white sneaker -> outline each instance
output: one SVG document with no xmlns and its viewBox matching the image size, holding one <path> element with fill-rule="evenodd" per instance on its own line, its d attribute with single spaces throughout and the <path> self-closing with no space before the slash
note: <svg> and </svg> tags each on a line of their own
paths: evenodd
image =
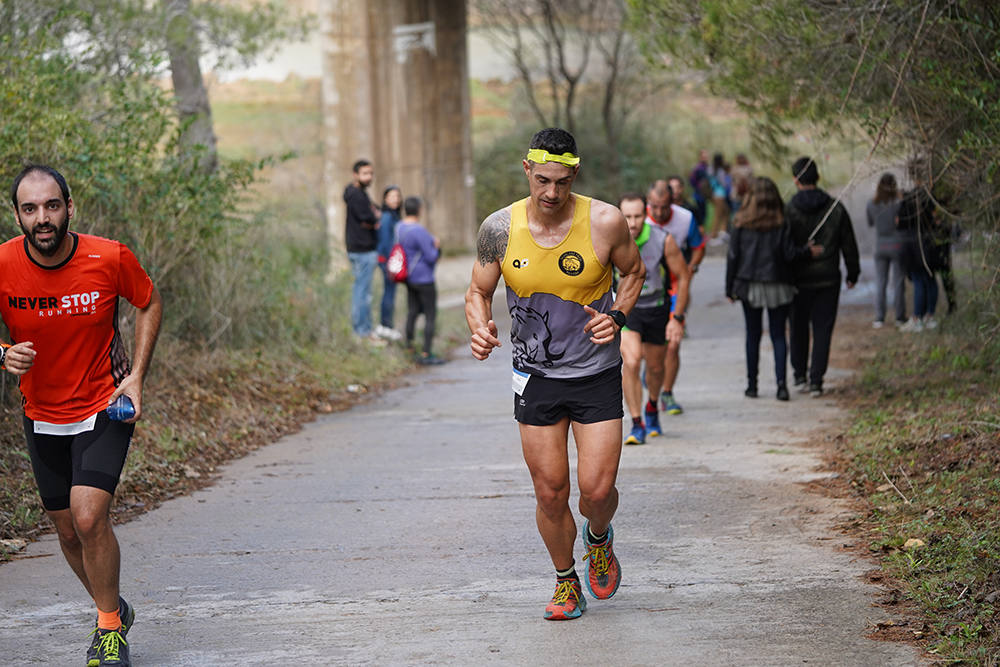
<svg viewBox="0 0 1000 667">
<path fill-rule="evenodd" d="M 927 329 L 932 329 L 930 330 L 936 329 L 939 325 L 938 321 L 932 316 L 927 316 L 923 323 L 923 327 Z"/>
<path fill-rule="evenodd" d="M 382 338 L 394 341 L 402 340 L 403 334 L 396 330 L 382 325 L 377 325 L 374 331 L 375 335 Z"/>
<path fill-rule="evenodd" d="M 924 324 L 921 320 L 914 318 L 899 327 L 899 331 L 904 332 L 908 332 L 917 333 L 922 332 L 924 328 Z"/>
<path fill-rule="evenodd" d="M 882 321 L 877 320 L 872 322 L 872 328 L 875 329 L 879 329 L 883 328 L 884 324 L 883 321 Z"/>
</svg>

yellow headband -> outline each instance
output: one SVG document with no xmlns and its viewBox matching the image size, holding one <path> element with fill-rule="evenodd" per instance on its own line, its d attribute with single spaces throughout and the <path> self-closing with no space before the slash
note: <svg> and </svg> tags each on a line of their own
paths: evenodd
<svg viewBox="0 0 1000 667">
<path fill-rule="evenodd" d="M 527 154 L 526 159 L 537 164 L 543 164 L 549 162 L 557 162 L 570 167 L 577 166 L 580 162 L 580 158 L 568 152 L 561 155 L 552 154 L 542 149 L 530 149 Z"/>
</svg>

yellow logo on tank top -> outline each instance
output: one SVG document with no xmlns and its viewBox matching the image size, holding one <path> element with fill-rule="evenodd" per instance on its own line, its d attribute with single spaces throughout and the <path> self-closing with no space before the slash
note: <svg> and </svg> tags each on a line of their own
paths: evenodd
<svg viewBox="0 0 1000 667">
<path fill-rule="evenodd" d="M 567 251 L 560 256 L 558 262 L 559 267 L 562 272 L 570 276 L 576 276 L 582 273 L 585 265 L 584 260 L 580 253 L 573 251 Z"/>
</svg>

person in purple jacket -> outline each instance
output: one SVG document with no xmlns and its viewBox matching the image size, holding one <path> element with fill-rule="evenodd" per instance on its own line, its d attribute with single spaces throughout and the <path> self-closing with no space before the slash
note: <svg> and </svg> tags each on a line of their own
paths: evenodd
<svg viewBox="0 0 1000 667">
<path fill-rule="evenodd" d="M 405 253 L 408 273 L 406 284 L 408 293 L 405 332 L 407 346 L 412 348 L 415 335 L 415 326 L 418 315 L 422 313 L 425 317 L 424 338 L 423 351 L 416 357 L 419 363 L 427 365 L 444 363 L 443 359 L 432 354 L 432 342 L 435 330 L 437 292 L 434 277 L 434 269 L 440 255 L 439 240 L 420 224 L 420 217 L 422 205 L 420 198 L 411 196 L 405 199 L 403 205 L 403 217 L 397 228 L 398 240 Z"/>
</svg>

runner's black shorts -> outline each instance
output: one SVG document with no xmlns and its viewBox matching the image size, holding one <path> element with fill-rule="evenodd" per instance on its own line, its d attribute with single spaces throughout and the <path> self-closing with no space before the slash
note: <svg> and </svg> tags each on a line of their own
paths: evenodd
<svg viewBox="0 0 1000 667">
<path fill-rule="evenodd" d="M 72 486 L 87 486 L 102 489 L 113 495 L 118 484 L 135 425 L 109 419 L 106 412 L 102 411 L 97 414 L 93 430 L 73 435 L 54 435 L 34 433 L 34 421 L 25 416 L 23 420 L 25 434 L 35 478 L 44 508 L 48 511 L 65 510 L 70 506 L 70 490 Z"/>
<path fill-rule="evenodd" d="M 666 345 L 666 336 L 665 332 L 669 317 L 669 312 L 665 305 L 651 308 L 634 308 L 627 317 L 625 327 L 629 330 L 640 334 L 641 342 L 659 345 Z"/>
<path fill-rule="evenodd" d="M 514 417 L 520 424 L 545 426 L 555 424 L 567 417 L 574 422 L 585 424 L 623 418 L 621 362 L 606 370 L 584 378 L 558 379 L 532 375 L 528 381 L 521 396 L 514 394 Z"/>
</svg>

